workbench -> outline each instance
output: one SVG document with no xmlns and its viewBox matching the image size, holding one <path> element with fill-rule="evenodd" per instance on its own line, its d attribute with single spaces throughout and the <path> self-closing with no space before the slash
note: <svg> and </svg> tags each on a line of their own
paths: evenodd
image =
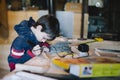
<svg viewBox="0 0 120 80">
<path fill-rule="evenodd" d="M 55 65 L 50 61 L 52 60 L 48 61 L 49 60 L 42 58 L 44 57 L 37 57 L 39 56 L 35 57 L 25 63 L 25 65 L 38 66 L 46 66 L 49 68 L 45 71 L 42 72 L 48 73 L 59 74 L 68 75 L 69 74 L 67 70 L 67 72 L 63 69 Z M 111 49 L 114 50 L 112 49 L 116 50 L 120 50 L 120 41 L 115 42 L 117 41 L 104 41 L 102 42 L 96 42 L 88 44 L 90 48 L 89 55 L 89 57 L 95 57 L 95 56 L 99 57 L 99 56 L 95 54 L 95 48 Z M 108 77 L 97 77 L 91 78 L 93 77 L 84 78 L 84 80 L 89 80 L 87 79 L 92 80 L 94 79 L 95 80 L 107 79 L 105 80 L 114 80 L 112 79 L 117 80 L 119 80 L 120 78 L 119 76 L 112 76 Z M 19 69 L 18 67 L 15 71 L 8 73 L 8 75 L 7 75 L 3 78 L 9 77 L 15 75 L 16 71 L 19 71 L 23 69 L 19 67 L 19 66 L 18 64 Z M 72 40 L 74 46 L 79 43 L 83 43 L 88 41 L 87 40 L 83 41 L 85 40 L 77 40 L 76 42 L 76 38 L 75 40 Z M 120 60 L 119 57 L 114 57 L 114 59 Z M 55 57 L 54 54 L 53 57 Z M 83 79 L 82 77 L 81 79 Z M 49 78 L 48 80 L 50 80 Z"/>
</svg>

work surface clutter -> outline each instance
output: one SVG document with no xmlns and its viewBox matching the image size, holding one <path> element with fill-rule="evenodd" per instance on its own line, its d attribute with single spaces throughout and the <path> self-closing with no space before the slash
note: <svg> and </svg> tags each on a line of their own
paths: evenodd
<svg viewBox="0 0 120 80">
<path fill-rule="evenodd" d="M 120 76 L 120 68 L 119 70 L 120 64 L 120 44 L 119 40 L 118 42 L 102 40 L 103 39 L 98 38 L 98 40 L 94 39 L 85 40 L 73 39 L 68 39 L 64 37 L 59 37 L 54 40 L 55 41 L 49 42 L 51 44 L 49 53 L 44 53 L 44 52 L 40 55 L 35 57 L 23 64 L 17 64 L 15 70 L 9 73 L 3 77 L 3 80 L 57 80 L 61 78 L 59 77 L 63 77 L 63 79 L 71 80 L 73 77 L 77 79 L 78 79 L 81 77 L 101 77 L 116 76 Z M 66 78 L 65 75 L 68 76 L 70 77 L 68 78 Z"/>
</svg>

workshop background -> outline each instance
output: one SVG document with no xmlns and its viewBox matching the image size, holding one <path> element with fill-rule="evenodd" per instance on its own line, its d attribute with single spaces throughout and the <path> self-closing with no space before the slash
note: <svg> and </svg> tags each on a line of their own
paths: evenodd
<svg viewBox="0 0 120 80">
<path fill-rule="evenodd" d="M 83 4 L 83 0 L 59 0 L 55 0 L 55 3 L 53 13 L 57 17 L 60 22 L 60 35 L 69 38 L 77 38 L 92 39 L 98 37 L 100 37 L 104 39 L 105 40 L 111 41 L 111 43 L 104 44 L 100 44 L 100 46 L 104 46 L 111 47 L 115 49 L 120 49 L 120 44 L 119 46 L 120 40 L 120 9 L 119 0 L 84 0 L 85 1 Z M 14 30 L 14 26 L 19 23 L 23 20 L 28 20 L 31 16 L 36 20 L 41 16 L 47 14 L 49 14 L 50 6 L 48 6 L 48 0 L 0 0 L 0 78 L 1 78 L 9 72 L 9 69 L 7 61 L 7 57 L 9 53 L 10 46 L 12 42 L 17 35 L 15 31 Z M 91 45 L 94 47 L 99 45 L 94 44 L 96 45 Z M 107 44 L 111 45 L 112 46 L 107 46 Z M 55 14 L 54 12 L 55 10 Z"/>
</svg>

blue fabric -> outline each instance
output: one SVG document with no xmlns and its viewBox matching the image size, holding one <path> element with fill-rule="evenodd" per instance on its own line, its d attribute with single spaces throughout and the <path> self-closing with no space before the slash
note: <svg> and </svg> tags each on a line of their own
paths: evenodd
<svg viewBox="0 0 120 80">
<path fill-rule="evenodd" d="M 36 38 L 34 34 L 32 32 L 30 28 L 35 22 L 31 17 L 27 22 L 27 20 L 23 20 L 20 24 L 15 25 L 15 27 L 14 28 L 18 35 L 14 41 L 12 43 L 10 51 L 10 55 L 8 57 L 8 61 L 9 63 L 12 62 L 16 64 L 17 63 L 23 63 L 32 58 L 32 57 L 28 55 L 27 51 L 32 49 L 33 46 L 27 42 L 30 41 L 34 44 L 37 45 L 35 44 L 39 44 L 39 43 Z M 11 51 L 13 47 L 15 50 L 24 50 L 25 51 L 23 56 L 19 58 L 15 58 L 12 56 L 11 55 L 12 52 Z"/>
<path fill-rule="evenodd" d="M 16 24 L 14 28 L 18 35 L 18 37 L 13 41 L 13 46 L 17 47 L 16 46 L 19 47 L 20 46 L 20 47 L 26 47 L 27 44 L 28 44 L 27 41 L 30 40 L 32 43 L 34 43 L 34 44 L 38 44 L 38 42 L 35 36 L 33 33 L 30 28 L 36 22 L 30 17 L 29 21 L 26 20 L 23 20 L 20 24 L 17 24 L 17 25 Z M 18 42 L 20 42 L 18 43 Z M 20 43 L 20 44 L 19 44 Z M 21 44 L 22 44 L 22 45 Z M 19 46 L 18 45 L 19 45 Z M 20 45 L 21 45 L 21 46 Z"/>
</svg>

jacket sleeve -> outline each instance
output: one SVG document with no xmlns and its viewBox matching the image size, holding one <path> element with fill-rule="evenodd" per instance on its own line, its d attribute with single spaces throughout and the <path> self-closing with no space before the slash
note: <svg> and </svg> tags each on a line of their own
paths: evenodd
<svg viewBox="0 0 120 80">
<path fill-rule="evenodd" d="M 22 39 L 21 41 L 16 40 L 13 44 L 11 48 L 11 52 L 10 55 L 15 61 L 16 59 L 15 63 L 23 63 L 27 61 L 33 57 L 36 56 L 30 51 L 32 50 L 28 47 L 29 48 L 26 48 L 23 46 L 27 44 L 25 42 L 24 44 L 25 40 L 23 43 Z"/>
<path fill-rule="evenodd" d="M 12 49 L 11 56 L 16 60 L 15 63 L 23 63 L 27 61 L 33 57 L 36 56 L 30 51 L 32 50 L 29 50 L 25 51 L 24 49 L 18 50 L 13 47 Z"/>
</svg>

